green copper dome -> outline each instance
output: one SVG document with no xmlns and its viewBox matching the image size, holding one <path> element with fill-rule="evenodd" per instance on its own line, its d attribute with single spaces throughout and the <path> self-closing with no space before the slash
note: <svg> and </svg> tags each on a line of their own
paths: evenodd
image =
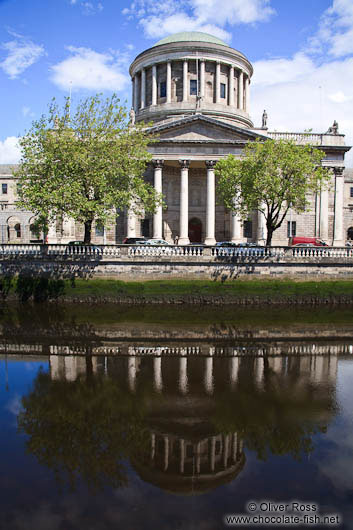
<svg viewBox="0 0 353 530">
<path fill-rule="evenodd" d="M 185 42 L 189 41 L 198 42 L 202 42 L 216 44 L 225 46 L 229 46 L 220 39 L 214 36 L 207 33 L 199 32 L 178 32 L 180 33 L 173 34 L 166 37 L 157 42 L 154 46 L 158 46 L 160 45 L 178 42 Z"/>
</svg>

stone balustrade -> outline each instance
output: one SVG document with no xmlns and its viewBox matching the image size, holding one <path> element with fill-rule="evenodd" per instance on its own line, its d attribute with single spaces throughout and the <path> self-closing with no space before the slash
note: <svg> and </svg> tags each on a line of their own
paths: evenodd
<svg viewBox="0 0 353 530">
<path fill-rule="evenodd" d="M 131 260 L 142 257 L 151 258 L 165 257 L 174 258 L 188 258 L 205 261 L 216 261 L 222 259 L 226 261 L 230 259 L 238 260 L 267 261 L 286 261 L 308 259 L 312 259 L 316 262 L 321 259 L 332 258 L 332 260 L 344 258 L 353 260 L 353 247 L 300 247 L 274 246 L 270 247 L 254 246 L 239 246 L 229 247 L 193 245 L 178 246 L 174 245 L 79 245 L 51 244 L 47 245 L 35 244 L 0 244 L 0 258 L 45 258 L 49 259 L 58 257 L 67 258 L 90 258 L 105 261 L 126 259 Z"/>
</svg>

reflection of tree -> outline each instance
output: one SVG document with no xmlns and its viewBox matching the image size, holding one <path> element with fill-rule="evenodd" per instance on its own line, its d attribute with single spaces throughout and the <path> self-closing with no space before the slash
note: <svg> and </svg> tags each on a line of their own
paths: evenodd
<svg viewBox="0 0 353 530">
<path fill-rule="evenodd" d="M 38 458 L 39 462 L 53 470 L 59 481 L 68 480 L 70 487 L 74 487 L 80 477 L 91 487 L 97 489 L 107 485 L 115 487 L 126 484 L 126 472 L 122 461 L 130 456 L 132 446 L 137 447 L 145 442 L 143 396 L 134 396 L 124 391 L 110 378 L 96 377 L 85 380 L 79 379 L 74 382 L 53 381 L 48 374 L 40 372 L 36 378 L 32 392 L 22 400 L 23 409 L 18 418 L 18 428 L 28 436 L 27 449 Z"/>
<path fill-rule="evenodd" d="M 266 460 L 271 453 L 275 455 L 283 455 L 290 454 L 296 459 L 300 459 L 302 453 L 310 453 L 314 449 L 312 439 L 313 435 L 320 432 L 326 432 L 327 426 L 334 411 L 334 406 L 331 394 L 308 384 L 298 390 L 296 386 L 301 375 L 297 373 L 296 377 L 279 377 L 267 367 L 264 373 L 264 388 L 259 388 L 253 379 L 242 380 L 233 393 L 226 392 L 216 397 L 216 408 L 212 419 L 217 430 L 223 432 L 237 431 L 247 447 L 255 451 L 259 459 Z"/>
</svg>

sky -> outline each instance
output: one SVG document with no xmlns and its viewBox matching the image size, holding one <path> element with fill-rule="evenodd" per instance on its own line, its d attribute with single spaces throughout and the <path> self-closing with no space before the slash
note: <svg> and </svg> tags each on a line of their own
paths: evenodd
<svg viewBox="0 0 353 530">
<path fill-rule="evenodd" d="M 115 91 L 127 107 L 131 107 L 131 82 L 128 71 L 129 65 L 137 55 L 165 36 L 180 31 L 203 31 L 219 37 L 244 54 L 254 66 L 254 73 L 251 84 L 251 103 L 250 114 L 255 126 L 261 126 L 261 115 L 266 108 L 269 130 L 300 132 L 306 130 L 325 132 L 337 119 L 340 133 L 345 133 L 348 146 L 353 144 L 353 0 L 221 0 L 217 0 L 0 0 L 0 163 L 16 163 L 20 156 L 16 140 L 30 128 L 31 122 L 47 112 L 49 103 L 54 96 L 60 104 L 71 90 L 73 104 L 80 99 L 101 92 L 108 96 Z M 353 152 L 346 157 L 346 167 L 353 167 Z"/>
</svg>

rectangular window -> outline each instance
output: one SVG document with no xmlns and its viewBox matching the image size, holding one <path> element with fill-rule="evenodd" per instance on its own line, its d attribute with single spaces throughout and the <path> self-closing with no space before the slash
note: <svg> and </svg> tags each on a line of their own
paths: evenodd
<svg viewBox="0 0 353 530">
<path fill-rule="evenodd" d="M 221 83 L 220 86 L 220 97 L 224 99 L 226 98 L 226 85 L 223 83 Z"/>
<path fill-rule="evenodd" d="M 243 237 L 248 238 L 252 238 L 252 221 L 248 220 L 244 222 L 243 227 Z"/>
<path fill-rule="evenodd" d="M 287 224 L 287 238 L 296 236 L 296 221 L 288 221 Z"/>
<path fill-rule="evenodd" d="M 166 81 L 162 81 L 160 84 L 160 97 L 162 98 L 166 97 Z"/>
<path fill-rule="evenodd" d="M 99 237 L 103 237 L 104 235 L 104 225 L 100 224 L 102 223 L 97 223 L 95 227 L 95 236 Z"/>
<path fill-rule="evenodd" d="M 141 222 L 141 232 L 142 236 L 147 237 L 149 237 L 150 233 L 150 223 L 149 219 L 143 219 Z"/>
<path fill-rule="evenodd" d="M 197 80 L 190 80 L 190 95 L 197 95 Z"/>
<path fill-rule="evenodd" d="M 2 194 L 7 194 L 8 192 L 8 185 L 6 183 L 2 183 Z"/>
<path fill-rule="evenodd" d="M 353 187 L 350 187 L 350 197 L 353 198 Z"/>
</svg>

